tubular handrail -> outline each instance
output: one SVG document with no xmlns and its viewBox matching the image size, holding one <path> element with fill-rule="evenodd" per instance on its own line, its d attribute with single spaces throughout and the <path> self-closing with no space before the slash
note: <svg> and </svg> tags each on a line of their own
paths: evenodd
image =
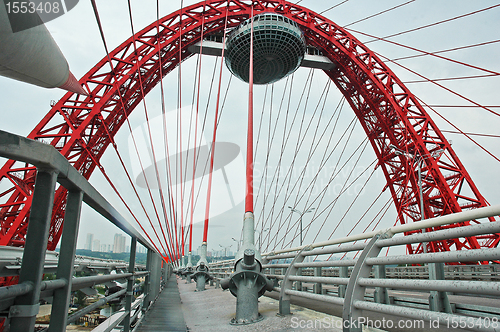
<svg viewBox="0 0 500 332">
<path fill-rule="evenodd" d="M 21 284 L 0 288 L 1 310 L 9 309 L 9 319 L 7 323 L 15 330 L 33 330 L 39 306 L 38 298 L 54 296 L 54 306 L 52 306 L 50 328 L 59 331 L 65 329 L 66 325 L 79 317 L 114 298 L 124 295 L 127 303 L 127 309 L 123 315 L 125 332 L 129 332 L 130 310 L 128 304 L 133 296 L 133 281 L 131 277 L 151 274 L 147 279 L 145 300 L 149 304 L 151 299 L 157 296 L 160 288 L 161 272 L 162 268 L 160 261 L 163 257 L 157 251 L 87 180 L 52 146 L 0 130 L 0 156 L 34 165 L 37 169 L 35 187 L 43 189 L 34 189 L 32 209 L 30 219 L 35 215 L 37 222 L 28 224 L 26 246 L 29 250 L 25 250 L 19 255 L 21 250 L 16 248 L 5 248 L 0 254 L 0 276 L 14 275 L 19 274 Z M 75 255 L 82 201 L 126 233 L 131 236 L 131 253 L 129 259 L 130 265 L 122 261 L 111 261 L 79 256 Z M 67 313 L 70 295 L 70 291 L 87 287 L 117 279 L 126 279 L 127 288 L 102 299 L 74 314 L 68 319 Z M 51 216 L 43 211 L 51 211 L 53 201 L 52 196 L 56 189 L 57 182 L 68 190 L 67 209 L 64 218 L 64 227 L 62 235 L 61 250 L 59 254 L 46 251 L 47 241 L 42 235 L 48 234 Z M 82 264 L 94 269 L 113 268 L 123 269 L 128 267 L 128 273 L 78 278 L 73 278 L 74 267 Z M 148 249 L 146 271 L 132 273 L 135 269 L 135 254 L 137 241 Z M 54 270 L 58 279 L 39 282 L 43 274 Z"/>
<path fill-rule="evenodd" d="M 280 292 L 280 314 L 289 314 L 290 295 L 343 306 L 343 322 L 360 319 L 361 310 L 394 315 L 405 318 L 422 318 L 427 321 L 434 320 L 444 323 L 463 318 L 464 311 L 455 312 L 448 299 L 447 292 L 469 295 L 491 296 L 500 297 L 500 269 L 498 265 L 469 265 L 468 269 L 462 265 L 445 267 L 443 263 L 500 261 L 500 248 L 436 252 L 408 255 L 395 254 L 386 256 L 378 256 L 382 248 L 487 234 L 500 233 L 500 221 L 443 229 L 431 232 L 393 237 L 395 234 L 423 228 L 433 227 L 480 218 L 497 216 L 500 211 L 500 205 L 483 208 L 426 220 L 408 225 L 402 225 L 383 230 L 287 249 L 266 253 L 264 258 L 263 271 L 269 278 L 275 280 L 273 291 Z M 412 291 L 427 292 L 429 310 L 411 308 L 405 307 L 405 299 L 386 290 L 391 288 Z M 486 323 L 484 316 L 497 317 L 499 309 L 482 306 L 476 315 L 469 310 L 465 312 L 478 320 L 479 325 Z M 353 258 L 307 261 L 307 257 L 355 252 L 361 253 Z M 226 277 L 230 270 L 228 267 L 235 261 L 227 261 L 211 268 L 218 277 Z M 390 267 L 386 269 L 386 265 L 410 265 L 413 264 L 425 264 L 424 266 Z M 483 331 L 495 331 L 490 328 L 482 328 L 475 326 L 470 330 Z M 364 243 L 349 243 L 361 239 L 371 239 Z M 458 280 L 445 280 L 445 278 L 457 278 L 457 274 L 465 279 Z M 343 330 L 355 332 L 361 331 L 355 327 Z M 366 293 L 366 288 L 374 289 L 373 295 Z M 457 308 L 467 308 L 467 305 L 456 303 Z M 387 279 L 385 270 L 389 271 L 390 277 L 400 279 Z M 322 285 L 331 285 L 324 289 Z M 410 279 L 414 277 L 427 279 Z"/>
<path fill-rule="evenodd" d="M 291 252 L 300 250 L 307 247 L 311 248 L 315 248 L 356 241 L 369 239 L 379 234 L 385 233 L 391 235 L 418 230 L 435 227 L 488 217 L 500 215 L 500 205 L 494 205 L 447 215 L 441 216 L 407 224 L 394 226 L 387 229 L 378 230 L 350 236 L 301 246 L 292 248 L 277 250 L 262 254 L 263 257 L 270 255 L 274 256 L 278 254 Z"/>
<path fill-rule="evenodd" d="M 54 170 L 58 172 L 58 176 L 57 181 L 68 190 L 71 189 L 78 190 L 84 193 L 84 201 L 95 210 L 126 233 L 133 237 L 137 238 L 140 243 L 151 251 L 156 252 L 155 248 L 133 227 L 128 222 L 67 160 L 61 153 L 52 146 L 20 136 L 0 130 L 0 156 L 32 164 L 38 168 Z"/>
<path fill-rule="evenodd" d="M 111 300 L 126 294 L 127 291 L 128 290 L 124 289 L 122 290 L 105 297 L 82 309 L 74 313 L 69 316 L 67 321 L 68 323 L 69 324 L 75 321 L 79 318 L 99 307 L 105 304 Z"/>
<path fill-rule="evenodd" d="M 500 283 L 496 282 L 480 281 L 443 280 L 436 280 L 432 281 L 432 288 L 428 280 L 400 279 L 387 279 L 365 278 L 360 278 L 358 281 L 361 286 L 370 287 L 387 287 L 399 289 L 414 290 L 422 290 L 426 291 L 433 290 L 445 292 L 465 292 L 473 294 L 500 296 Z M 341 278 L 333 278 L 337 280 Z M 341 283 L 339 281 L 335 283 Z"/>
</svg>

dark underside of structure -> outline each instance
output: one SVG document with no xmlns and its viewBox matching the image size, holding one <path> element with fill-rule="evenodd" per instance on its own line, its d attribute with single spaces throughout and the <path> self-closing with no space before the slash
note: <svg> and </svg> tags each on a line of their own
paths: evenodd
<svg viewBox="0 0 500 332">
<path fill-rule="evenodd" d="M 253 48 L 254 84 L 266 84 L 275 82 L 294 72 L 300 65 L 304 57 L 305 49 L 305 41 L 302 33 L 295 22 L 281 15 L 268 13 L 257 15 L 253 18 L 254 42 Z M 233 31 L 228 38 L 227 45 L 226 65 L 233 74 L 248 83 L 249 81 L 250 47 L 251 25 L 251 19 L 244 22 Z"/>
</svg>

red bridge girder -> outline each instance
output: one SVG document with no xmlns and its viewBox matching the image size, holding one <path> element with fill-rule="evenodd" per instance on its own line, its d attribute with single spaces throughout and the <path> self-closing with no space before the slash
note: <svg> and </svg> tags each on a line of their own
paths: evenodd
<svg viewBox="0 0 500 332">
<path fill-rule="evenodd" d="M 422 170 L 425 217 L 429 218 L 488 205 L 444 136 L 415 97 L 377 56 L 349 33 L 328 19 L 301 6 L 280 0 L 276 1 L 254 1 L 254 13 L 275 12 L 293 19 L 304 32 L 307 43 L 319 49 L 336 64 L 336 68 L 326 73 L 346 97 L 364 129 L 378 158 L 378 165 L 384 173 L 398 213 L 399 222 L 403 224 L 420 220 L 419 194 L 415 164 L 403 156 L 397 156 L 388 146 L 392 144 L 413 155 L 428 156 L 441 149 L 443 153 L 437 158 L 424 158 Z M 96 167 L 103 168 L 99 161 L 110 144 L 114 144 L 113 138 L 128 116 L 142 99 L 141 84 L 145 95 L 182 61 L 191 56 L 188 47 L 201 40 L 202 17 L 204 17 L 204 36 L 223 31 L 227 9 L 228 28 L 235 27 L 250 16 L 250 6 L 238 0 L 220 1 L 211 0 L 192 5 L 164 17 L 145 28 L 119 46 L 105 57 L 80 80 L 89 97 L 68 93 L 58 101 L 30 134 L 29 138 L 46 142 L 57 148 L 87 180 Z M 0 194 L 9 198 L 0 208 L 0 245 L 23 246 L 25 239 L 36 169 L 9 160 L 0 171 L 0 181 L 10 181 L 11 187 Z M 428 251 L 442 251 L 496 247 L 500 239 L 499 234 L 487 236 L 432 242 Z M 60 187 L 56 193 L 48 249 L 54 250 L 61 236 L 66 200 L 66 190 Z M 421 252 L 422 248 L 408 246 L 409 253 Z"/>
</svg>

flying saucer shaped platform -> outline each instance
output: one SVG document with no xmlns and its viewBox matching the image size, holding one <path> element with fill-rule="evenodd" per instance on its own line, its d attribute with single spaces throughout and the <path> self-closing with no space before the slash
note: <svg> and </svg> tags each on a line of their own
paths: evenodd
<svg viewBox="0 0 500 332">
<path fill-rule="evenodd" d="M 253 17 L 254 40 L 253 48 L 254 84 L 267 84 L 275 82 L 294 72 L 301 64 L 304 57 L 306 46 L 303 34 L 295 22 L 281 15 L 270 13 L 264 13 Z M 249 19 L 233 30 L 227 40 L 227 53 L 225 56 L 227 67 L 234 75 L 246 82 L 249 82 L 250 45 L 251 25 L 251 19 Z"/>
</svg>

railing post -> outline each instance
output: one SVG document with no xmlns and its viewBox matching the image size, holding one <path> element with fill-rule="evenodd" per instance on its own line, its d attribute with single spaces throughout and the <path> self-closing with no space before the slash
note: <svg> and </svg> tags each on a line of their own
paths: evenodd
<svg viewBox="0 0 500 332">
<path fill-rule="evenodd" d="M 446 292 L 438 291 L 430 291 L 429 300 L 429 309 L 432 311 L 451 313 L 453 312 Z M 428 263 L 429 275 L 429 280 L 445 280 L 444 269 L 444 263 Z"/>
<path fill-rule="evenodd" d="M 303 262 L 305 256 L 302 255 L 303 251 L 308 247 L 304 247 L 303 249 L 299 251 L 290 264 L 290 266 L 286 270 L 286 272 L 281 284 L 281 288 L 279 300 L 279 315 L 287 315 L 291 314 L 290 307 L 290 295 L 286 294 L 286 290 L 292 289 L 293 283 L 289 278 L 290 275 L 296 275 L 298 268 L 294 267 L 294 264 Z"/>
<path fill-rule="evenodd" d="M 33 289 L 30 293 L 20 296 L 15 299 L 14 305 L 10 307 L 9 316 L 11 320 L 11 331 L 16 332 L 34 331 L 36 316 L 39 310 L 39 301 L 42 277 L 44 270 L 44 264 L 48 238 L 53 205 L 55 188 L 58 173 L 53 170 L 48 170 L 38 169 L 36 178 L 31 210 L 23 255 L 21 271 L 20 270 L 19 284 L 26 282 L 33 284 Z"/>
<path fill-rule="evenodd" d="M 358 301 L 364 301 L 365 287 L 359 285 L 358 282 L 359 278 L 368 278 L 372 269 L 372 266 L 366 264 L 366 258 L 377 257 L 380 252 L 381 248 L 375 245 L 379 238 L 386 238 L 386 235 L 376 234 L 370 241 L 360 255 L 354 267 L 350 277 L 345 296 L 343 311 L 343 332 L 362 332 L 362 327 L 358 319 L 361 317 L 361 310 L 355 307 L 355 303 Z"/>
<path fill-rule="evenodd" d="M 70 190 L 68 195 L 64 220 L 63 231 L 59 256 L 56 278 L 66 280 L 67 284 L 62 288 L 54 290 L 53 301 L 51 311 L 49 332 L 62 332 L 66 331 L 68 313 L 71 291 L 71 283 L 74 267 L 74 261 L 79 228 L 80 217 L 82 204 L 83 194 L 81 191 L 74 191 Z"/>
<path fill-rule="evenodd" d="M 152 262 L 153 256 L 155 253 L 149 249 L 148 249 L 147 253 L 146 270 L 150 273 L 146 276 L 144 284 L 144 294 L 143 311 L 146 311 L 151 301 L 151 282 L 152 266 Z"/>
<path fill-rule="evenodd" d="M 322 284 L 320 283 L 315 283 L 313 287 L 313 292 L 316 294 L 322 294 Z M 315 267 L 314 270 L 314 276 L 317 277 L 321 277 L 322 275 L 322 267 Z"/>
<path fill-rule="evenodd" d="M 389 304 L 389 298 L 387 290 L 385 287 L 375 287 L 374 294 L 374 302 L 384 304 Z M 372 268 L 374 268 L 374 277 L 380 279 L 384 279 L 386 278 L 386 274 L 385 265 L 376 265 Z"/>
<path fill-rule="evenodd" d="M 167 282 L 170 276 L 169 271 L 169 264 L 168 264 L 164 261 L 161 258 L 160 263 L 162 268 L 161 269 L 162 273 L 161 271 L 162 278 L 161 276 L 161 289 L 162 289 L 166 286 L 166 282 Z"/>
<path fill-rule="evenodd" d="M 339 267 L 339 277 L 342 278 L 348 278 L 348 266 L 343 266 Z M 338 297 L 343 298 L 345 298 L 346 294 L 347 285 L 339 285 L 338 288 Z"/>
<path fill-rule="evenodd" d="M 300 281 L 296 281 L 295 284 L 295 290 L 300 291 L 302 291 L 302 282 Z M 302 268 L 298 268 L 297 271 L 296 275 L 301 276 L 302 274 Z"/>
<path fill-rule="evenodd" d="M 150 274 L 150 287 L 151 285 L 150 292 L 149 291 L 150 296 L 149 300 L 152 301 L 157 297 L 160 291 L 161 268 L 161 259 L 158 253 L 152 253 L 151 267 Z"/>
<path fill-rule="evenodd" d="M 123 332 L 130 332 L 131 306 L 132 302 L 134 295 L 133 297 L 134 276 L 129 276 L 127 283 L 127 291 L 125 299 L 125 312 L 129 312 L 127 313 L 123 321 Z M 133 236 L 131 239 L 129 262 L 128 271 L 130 273 L 134 273 L 135 269 L 136 247 L 137 243 L 137 239 Z"/>
</svg>

